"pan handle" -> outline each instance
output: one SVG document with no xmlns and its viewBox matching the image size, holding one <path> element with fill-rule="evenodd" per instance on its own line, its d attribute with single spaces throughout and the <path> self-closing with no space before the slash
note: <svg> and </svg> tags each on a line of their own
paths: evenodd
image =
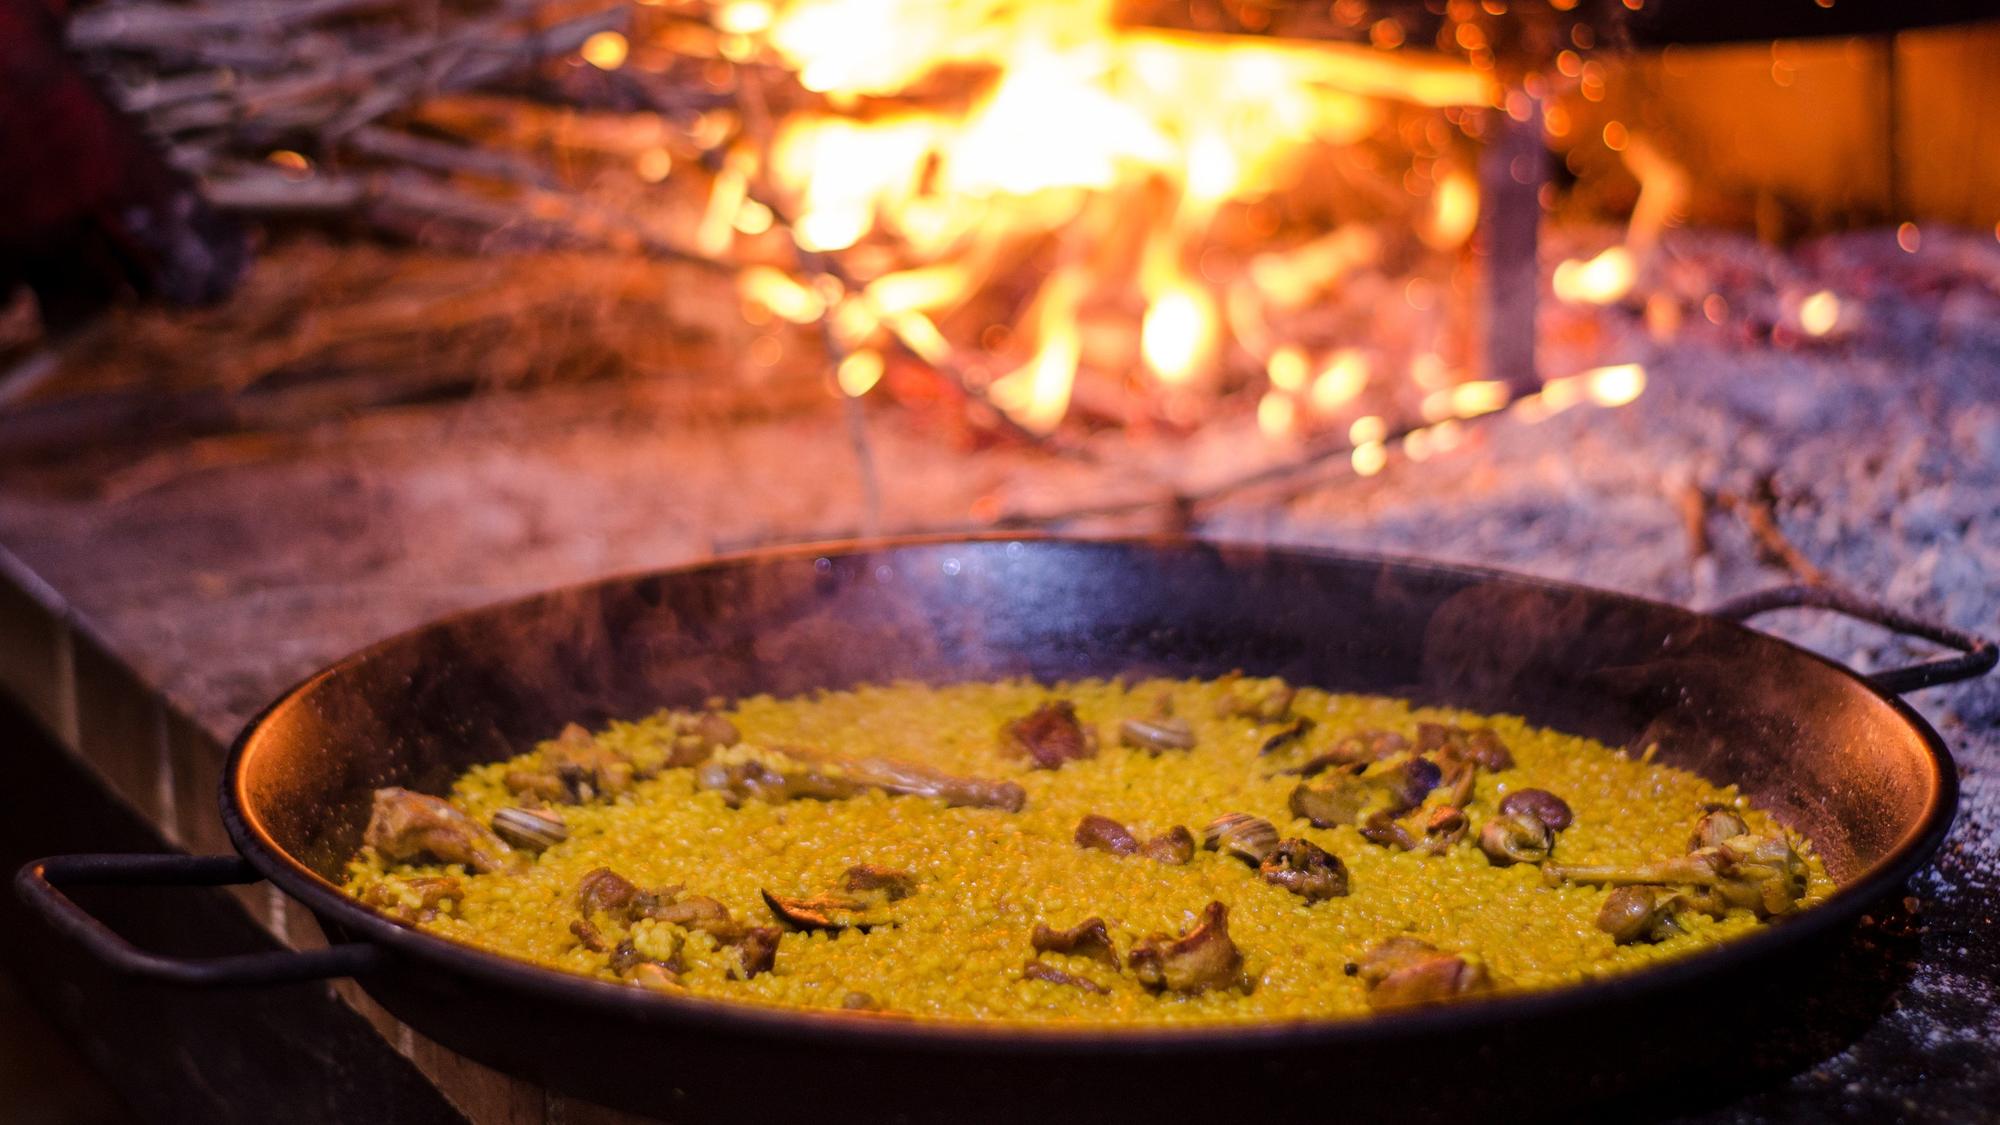
<svg viewBox="0 0 2000 1125">
<path fill-rule="evenodd" d="M 1993 669 L 2000 654 L 1994 641 L 1952 627 L 1928 621 L 1844 591 L 1815 586 L 1786 586 L 1731 599 L 1709 610 L 1710 614 L 1739 622 L 1768 611 L 1789 608 L 1821 608 L 1875 624 L 1898 633 L 1918 636 L 1955 650 L 1960 654 L 1867 675 L 1868 682 L 1886 693 L 1898 694 L 1977 677 Z"/>
<path fill-rule="evenodd" d="M 184 985 L 209 987 L 259 985 L 351 976 L 363 973 L 379 965 L 382 951 L 367 943 L 347 943 L 304 952 L 267 952 L 202 959 L 183 958 L 147 952 L 131 944 L 69 898 L 60 888 L 69 885 L 177 886 L 218 886 L 254 883 L 263 877 L 239 856 L 192 856 L 173 854 L 80 854 L 45 858 L 28 863 L 16 875 L 15 886 L 20 898 L 55 929 L 113 968 L 133 976 Z"/>
</svg>

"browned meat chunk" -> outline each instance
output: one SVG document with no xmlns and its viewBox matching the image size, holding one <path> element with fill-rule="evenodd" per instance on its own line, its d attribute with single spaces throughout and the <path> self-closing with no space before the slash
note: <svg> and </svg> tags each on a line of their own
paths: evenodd
<svg viewBox="0 0 2000 1125">
<path fill-rule="evenodd" d="M 1418 730 L 1417 749 L 1420 754 L 1434 754 L 1441 764 L 1448 765 L 1469 761 L 1484 769 L 1495 772 L 1513 768 L 1514 762 L 1510 751 L 1491 730 L 1486 728 L 1470 729 L 1433 723 L 1421 723 Z"/>
<path fill-rule="evenodd" d="M 891 870 L 867 864 L 860 864 L 848 867 L 843 878 L 843 889 L 852 892 L 879 892 L 890 902 L 900 901 L 915 892 L 917 884 L 916 877 L 910 873 Z"/>
<path fill-rule="evenodd" d="M 679 895 L 677 887 L 649 893 L 641 892 L 633 902 L 633 914 L 710 935 L 718 944 L 735 948 L 745 978 L 771 969 L 777 949 L 779 931 L 770 927 L 754 927 L 737 918 L 717 899 L 700 895 Z"/>
<path fill-rule="evenodd" d="M 1442 781 L 1442 772 L 1438 766 L 1421 757 L 1413 756 L 1376 764 L 1361 776 L 1362 782 L 1380 788 L 1387 797 L 1387 807 L 1399 813 L 1417 807 Z"/>
<path fill-rule="evenodd" d="M 1417 807 L 1442 778 L 1440 768 L 1426 759 L 1412 755 L 1373 764 L 1362 775 L 1342 774 L 1324 775 L 1301 782 L 1292 792 L 1288 806 L 1293 813 L 1322 829 L 1345 824 L 1361 824 L 1380 812 L 1392 818 Z"/>
<path fill-rule="evenodd" d="M 1173 865 L 1184 865 L 1194 857 L 1195 841 L 1191 833 L 1184 827 L 1177 826 L 1142 844 L 1125 826 L 1109 818 L 1091 814 L 1080 821 L 1074 835 L 1075 842 L 1082 848 L 1108 851 L 1121 856 L 1141 854 L 1156 861 Z"/>
<path fill-rule="evenodd" d="M 1127 963 L 1142 984 L 1150 990 L 1192 994 L 1233 987 L 1248 993 L 1254 985 L 1244 971 L 1243 958 L 1228 934 L 1227 907 L 1219 902 L 1210 902 L 1197 926 L 1178 938 L 1157 933 L 1135 944 Z"/>
<path fill-rule="evenodd" d="M 639 897 L 640 893 L 636 886 L 609 868 L 601 867 L 590 871 L 580 880 L 576 900 L 579 912 L 585 919 L 599 912 L 623 916 Z"/>
<path fill-rule="evenodd" d="M 1106 851 L 1118 855 L 1129 855 L 1137 853 L 1140 847 L 1139 842 L 1125 826 L 1110 818 L 1094 814 L 1084 816 L 1074 831 L 1074 842 L 1081 848 Z"/>
<path fill-rule="evenodd" d="M 780 931 L 771 927 L 755 927 L 747 930 L 740 941 L 736 943 L 742 974 L 745 980 L 773 969 L 780 941 Z"/>
<path fill-rule="evenodd" d="M 1361 959 L 1360 976 L 1367 988 L 1368 1004 L 1377 1010 L 1449 1001 L 1491 990 L 1493 981 L 1483 966 L 1440 950 L 1416 938 L 1398 937 L 1379 942 Z"/>
<path fill-rule="evenodd" d="M 416 876 L 405 878 L 389 878 L 372 885 L 363 897 L 365 903 L 400 921 L 413 924 L 430 921 L 439 915 L 441 905 L 447 900 L 457 900 L 462 893 L 462 884 L 452 876 Z"/>
<path fill-rule="evenodd" d="M 614 796 L 629 789 L 637 775 L 635 767 L 623 757 L 598 745 L 587 730 L 572 722 L 553 740 L 542 744 L 540 765 L 515 768 L 505 775 L 502 782 L 510 791 L 560 803 L 579 804 L 605 796 Z"/>
<path fill-rule="evenodd" d="M 1258 871 L 1263 880 L 1282 887 L 1309 902 L 1348 895 L 1348 871 L 1337 856 L 1302 838 L 1291 838 L 1281 842 L 1262 862 Z"/>
<path fill-rule="evenodd" d="M 644 891 L 609 868 L 597 868 L 585 875 L 580 882 L 576 900 L 581 919 L 571 924 L 571 931 L 585 948 L 602 952 L 606 942 L 592 919 L 599 914 L 628 923 L 644 918 L 710 935 L 719 945 L 736 947 L 745 977 L 769 970 L 777 949 L 778 931 L 767 927 L 753 927 L 733 916 L 724 904 L 710 896 L 682 894 L 679 886 Z M 675 934 L 676 951 L 682 939 Z"/>
<path fill-rule="evenodd" d="M 673 727 L 672 739 L 663 765 L 672 768 L 694 766 L 706 760 L 717 750 L 737 744 L 741 740 L 737 728 L 725 717 L 709 709 L 698 713 L 676 712 L 669 717 Z"/>
<path fill-rule="evenodd" d="M 540 762 L 510 770 L 502 782 L 513 793 L 556 803 L 577 804 L 626 792 L 634 783 L 666 768 L 694 766 L 710 757 L 718 749 L 736 744 L 740 737 L 731 721 L 713 711 L 670 711 L 659 717 L 667 729 L 657 743 L 642 745 L 625 752 L 602 747 L 581 725 L 569 724 L 556 738 L 540 745 Z"/>
<path fill-rule="evenodd" d="M 1065 700 L 1045 704 L 1026 716 L 1007 723 L 1002 730 L 1002 747 L 1009 752 L 1030 760 L 1035 769 L 1056 769 L 1070 761 L 1096 756 L 1097 749 L 1095 733 L 1085 728 L 1076 715 L 1074 704 Z"/>
<path fill-rule="evenodd" d="M 1573 823 L 1573 814 L 1566 802 L 1554 794 L 1542 789 L 1524 788 L 1509 793 L 1499 804 L 1499 811 L 1505 815 L 1524 814 L 1534 817 L 1552 832 L 1561 832 Z"/>
<path fill-rule="evenodd" d="M 1279 677 L 1256 678 L 1243 676 L 1238 672 L 1233 672 L 1221 680 L 1226 686 L 1216 705 L 1218 717 L 1245 717 L 1255 722 L 1280 722 L 1289 717 L 1297 689 Z"/>
<path fill-rule="evenodd" d="M 1105 995 L 1109 993 L 1108 989 L 1086 978 L 1068 973 L 1039 961 L 1026 962 L 1023 972 L 1023 977 L 1076 988 L 1097 995 Z"/>
<path fill-rule="evenodd" d="M 397 787 L 377 789 L 362 842 L 391 862 L 413 861 L 427 856 L 446 864 L 459 864 L 483 874 L 512 868 L 519 859 L 506 844 L 485 827 L 445 800 Z"/>
<path fill-rule="evenodd" d="M 1145 843 L 1141 849 L 1142 854 L 1158 862 L 1170 865 L 1184 865 L 1192 861 L 1196 850 L 1196 842 L 1191 832 L 1183 826 L 1176 826 Z"/>
<path fill-rule="evenodd" d="M 1698 823 L 1689 843 L 1689 851 L 1718 846 L 1728 839 L 1749 833 L 1749 827 L 1740 815 L 1726 808 L 1716 808 L 1707 810 Z"/>
<path fill-rule="evenodd" d="M 673 952 L 669 959 L 651 958 L 640 952 L 631 940 L 622 941 L 612 950 L 608 963 L 612 971 L 629 982 L 656 987 L 677 984 L 685 966 L 681 963 L 682 939 L 677 936 L 672 938 Z"/>
<path fill-rule="evenodd" d="M 1093 916 L 1066 930 L 1056 930 L 1044 924 L 1037 924 L 1031 938 L 1031 946 L 1038 952 L 1053 952 L 1088 957 L 1102 962 L 1113 968 L 1118 967 L 1118 956 L 1102 919 Z"/>
<path fill-rule="evenodd" d="M 749 798 L 776 804 L 793 799 L 841 800 L 875 789 L 892 794 L 940 798 L 952 806 L 988 807 L 1018 812 L 1025 803 L 1026 793 L 1018 783 L 952 775 L 913 763 L 881 758 L 842 758 L 795 746 L 766 750 L 737 750 L 726 760 L 719 755 L 701 766 L 696 775 L 697 787 L 720 792 L 727 803 L 736 807 Z"/>
<path fill-rule="evenodd" d="M 610 950 L 600 931 L 587 919 L 577 919 L 570 922 L 569 929 L 581 947 L 592 952 L 603 953 Z"/>
<path fill-rule="evenodd" d="M 726 943 L 739 938 L 745 930 L 743 924 L 735 920 L 724 905 L 711 897 L 696 895 L 681 897 L 671 893 L 663 895 L 657 893 L 646 897 L 638 912 L 644 916 L 663 922 L 707 933 Z"/>
</svg>

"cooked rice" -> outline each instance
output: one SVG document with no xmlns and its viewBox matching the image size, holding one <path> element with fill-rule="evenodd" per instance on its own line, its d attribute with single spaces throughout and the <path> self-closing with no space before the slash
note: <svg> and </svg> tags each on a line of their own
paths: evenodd
<svg viewBox="0 0 2000 1125">
<path fill-rule="evenodd" d="M 863 932 L 784 934 L 772 972 L 735 980 L 736 953 L 700 933 L 688 935 L 681 988 L 704 997 L 795 1007 L 839 1008 L 855 992 L 893 1013 L 945 1019 L 1146 1023 L 1283 1020 L 1358 1015 L 1369 1010 L 1350 964 L 1381 938 L 1407 934 L 1479 960 L 1510 989 L 1540 989 L 1640 968 L 1748 933 L 1762 923 L 1743 910 L 1719 920 L 1691 915 L 1688 932 L 1657 944 L 1617 945 L 1592 923 L 1608 891 L 1586 886 L 1548 887 L 1534 865 L 1493 866 L 1473 843 L 1478 823 L 1509 790 L 1533 786 L 1557 793 L 1574 808 L 1576 822 L 1559 836 L 1554 858 L 1563 863 L 1635 863 L 1682 853 L 1703 805 L 1732 805 L 1758 833 L 1784 831 L 1731 788 L 1511 718 L 1411 707 L 1400 700 L 1300 690 L 1293 710 L 1318 721 L 1297 758 L 1344 735 L 1379 728 L 1413 737 L 1422 720 L 1491 728 L 1514 754 L 1515 769 L 1478 776 L 1472 834 L 1441 857 L 1373 845 L 1351 827 L 1315 830 L 1286 810 L 1296 778 L 1277 776 L 1258 750 L 1273 728 L 1215 715 L 1218 682 L 1089 680 L 1051 687 L 1030 682 L 879 686 L 792 699 L 746 698 L 726 712 L 749 746 L 811 745 L 844 755 L 918 760 L 955 772 L 1017 781 L 1029 795 L 1021 813 L 871 793 L 848 800 L 726 805 L 719 793 L 696 790 L 692 768 L 668 769 L 610 802 L 561 807 L 571 834 L 521 873 L 469 874 L 457 866 L 385 864 L 367 848 L 351 864 L 348 888 L 358 894 L 417 875 L 454 874 L 465 890 L 422 928 L 446 938 L 571 972 L 616 981 L 604 954 L 583 949 L 571 930 L 580 878 L 605 865 L 642 887 L 677 885 L 722 901 L 738 919 L 771 924 L 759 890 L 802 896 L 836 889 L 846 868 L 863 863 L 915 873 L 920 889 L 891 908 L 897 925 Z M 1132 975 L 1080 957 L 1044 954 L 1045 962 L 1106 987 L 1105 996 L 1022 976 L 1037 923 L 1064 928 L 1094 914 L 1105 919 L 1122 957 L 1145 934 L 1185 932 L 1210 900 L 1222 901 L 1256 987 L 1189 996 L 1149 993 Z M 1308 904 L 1235 859 L 1204 850 L 1186 867 L 1078 848 L 1071 834 L 1091 812 L 1121 820 L 1142 840 L 1180 824 L 1194 830 L 1225 811 L 1251 812 L 1338 855 L 1350 871 L 1351 895 Z M 1061 697 L 1103 735 L 1098 756 L 1035 771 L 1001 751 L 996 731 L 1005 722 Z M 1167 689 L 1199 738 L 1195 750 L 1151 755 L 1116 745 L 1118 720 L 1146 714 Z M 475 767 L 454 786 L 452 801 L 483 822 L 515 801 L 500 780 L 523 759 Z M 672 927 L 646 919 L 605 929 L 607 943 L 629 938 L 642 954 L 665 957 Z M 661 739 L 664 719 L 613 724 L 595 737 L 606 747 L 631 749 Z M 1794 839 L 1810 870 L 1806 905 L 1825 897 L 1833 883 L 1805 841 Z"/>
</svg>

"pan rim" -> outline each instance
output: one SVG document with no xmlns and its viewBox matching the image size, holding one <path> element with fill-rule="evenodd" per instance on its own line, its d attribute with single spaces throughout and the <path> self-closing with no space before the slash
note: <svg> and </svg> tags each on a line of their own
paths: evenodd
<svg viewBox="0 0 2000 1125">
<path fill-rule="evenodd" d="M 234 846 L 265 878 L 320 917 L 400 958 L 450 969 L 482 981 L 635 1022 L 791 1037 L 804 1044 L 948 1051 L 1010 1051 L 1025 1054 L 1089 1051 L 1142 1055 L 1393 1041 L 1549 1018 L 1646 999 L 1777 956 L 1853 920 L 1920 869 L 1943 844 L 1956 815 L 1960 791 L 1954 762 L 1938 733 L 1911 706 L 1834 660 L 1747 625 L 1653 599 L 1489 567 L 1337 548 L 1162 536 L 1091 537 L 993 532 L 814 542 L 738 552 L 673 567 L 629 571 L 478 606 L 418 625 L 356 651 L 289 688 L 251 718 L 228 749 L 220 794 L 224 824 Z M 268 833 L 245 789 L 245 766 L 268 719 L 327 680 L 440 625 L 583 590 L 705 571 L 839 555 L 1012 542 L 1106 549 L 1209 550 L 1224 554 L 1282 555 L 1494 581 L 1554 592 L 1585 595 L 1740 632 L 1810 659 L 1863 689 L 1917 734 L 1930 781 L 1925 808 L 1884 855 L 1807 911 L 1745 936 L 1654 965 L 1592 981 L 1380 1014 L 1184 1026 L 988 1022 L 807 1009 L 651 992 L 549 968 L 407 927 L 369 908 L 299 861 Z"/>
</svg>

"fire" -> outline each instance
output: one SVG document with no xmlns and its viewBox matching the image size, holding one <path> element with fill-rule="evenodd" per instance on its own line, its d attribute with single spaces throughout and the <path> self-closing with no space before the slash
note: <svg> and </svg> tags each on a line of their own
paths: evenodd
<svg viewBox="0 0 2000 1125">
<path fill-rule="evenodd" d="M 1593 369 L 1581 375 L 1586 381 L 1586 394 L 1596 405 L 1608 408 L 1622 406 L 1636 400 L 1644 391 L 1646 384 L 1646 371 L 1639 363 L 1629 363 Z"/>
<path fill-rule="evenodd" d="M 1259 401 L 1257 415 L 1258 427 L 1268 438 L 1281 439 L 1290 435 L 1294 430 L 1297 420 L 1297 405 L 1292 397 L 1281 392 L 1272 391 L 1265 394 Z"/>
<path fill-rule="evenodd" d="M 1476 185 L 1469 173 L 1454 169 L 1438 182 L 1434 197 L 1434 207 L 1429 226 L 1423 233 L 1427 242 L 1437 248 L 1449 248 L 1464 244 L 1472 236 L 1479 213 L 1479 202 Z"/>
<path fill-rule="evenodd" d="M 1614 246 L 1586 261 L 1566 260 L 1556 267 L 1552 279 L 1553 289 L 1557 297 L 1566 301 L 1604 305 L 1619 301 L 1630 292 L 1636 279 L 1637 269 L 1632 252 L 1623 246 Z"/>
<path fill-rule="evenodd" d="M 769 30 L 773 16 L 772 6 L 764 0 L 735 0 L 722 6 L 717 12 L 716 23 L 718 29 L 726 33 L 738 35 L 753 35 Z"/>
<path fill-rule="evenodd" d="M 1155 299 L 1147 310 L 1142 324 L 1141 348 L 1148 365 L 1164 383 L 1174 385 L 1185 384 L 1208 363 L 1217 335 L 1216 316 L 1212 301 L 1205 292 L 1190 284 L 1176 285 Z"/>
<path fill-rule="evenodd" d="M 836 367 L 836 380 L 841 391 L 852 398 L 864 395 L 878 383 L 884 373 L 885 367 L 882 355 L 872 350 L 863 350 L 849 354 Z"/>
<path fill-rule="evenodd" d="M 629 44 L 625 36 L 615 31 L 603 31 L 591 35 L 582 45 L 579 53 L 590 64 L 602 70 L 616 70 L 623 66 L 629 55 Z"/>
<path fill-rule="evenodd" d="M 1081 351 L 1081 338 L 1077 329 L 1076 304 L 1080 296 L 1074 283 L 1060 282 L 1044 289 L 1034 319 L 1042 341 L 1033 359 L 1022 368 L 995 382 L 990 389 L 992 400 L 1030 431 L 1045 433 L 1053 430 L 1067 411 Z"/>
<path fill-rule="evenodd" d="M 1589 402 L 1602 407 L 1623 406 L 1637 399 L 1644 391 L 1647 381 L 1646 369 L 1636 362 L 1589 369 L 1577 374 L 1546 381 L 1538 393 L 1520 401 L 1516 408 L 1532 421 Z"/>
<path fill-rule="evenodd" d="M 1309 308 L 1351 273 L 1385 257 L 1382 236 L 1366 222 L 1349 222 L 1245 260 L 1220 264 L 1202 254 L 1219 225 L 1325 167 L 1326 155 L 1383 133 L 1395 106 L 1440 110 L 1495 105 L 1492 76 L 1446 59 L 1391 58 L 1363 47 L 1209 36 L 1120 26 L 1116 0 L 723 0 L 713 20 L 727 35 L 752 37 L 826 105 L 775 120 L 762 170 L 724 166 L 700 232 L 702 249 L 769 226 L 769 212 L 744 223 L 761 181 L 773 188 L 801 252 L 852 256 L 857 294 L 816 295 L 849 349 L 897 344 L 948 359 L 952 334 L 985 323 L 1015 326 L 986 394 L 1023 427 L 1044 432 L 1062 422 L 1078 378 L 1089 374 L 1123 386 L 1137 367 L 1158 387 L 1225 391 L 1243 385 L 1245 360 L 1269 371 L 1279 393 L 1258 407 L 1265 433 L 1289 432 L 1307 416 L 1331 416 L 1364 393 L 1376 365 L 1331 339 L 1284 359 L 1268 318 Z M 1479 217 L 1478 188 L 1467 168 L 1441 158 L 1415 181 L 1406 224 L 1433 253 L 1458 254 Z M 762 280 L 744 295 L 789 320 L 811 303 Z M 1023 292 L 1023 264 L 1044 262 Z M 1405 194 L 1393 177 L 1374 199 Z M 1125 343 L 1103 325 L 1124 316 Z"/>
<path fill-rule="evenodd" d="M 1371 377 L 1371 366 L 1365 355 L 1356 349 L 1348 348 L 1336 353 L 1325 368 L 1313 381 L 1309 395 L 1312 408 L 1320 414 L 1332 414 L 1358 396 L 1366 387 Z"/>
<path fill-rule="evenodd" d="M 1829 291 L 1823 290 L 1806 297 L 1800 304 L 1798 316 L 1801 327 L 1808 336 L 1824 337 L 1832 333 L 1839 323 L 1841 314 L 1841 303 L 1836 295 Z"/>
</svg>

